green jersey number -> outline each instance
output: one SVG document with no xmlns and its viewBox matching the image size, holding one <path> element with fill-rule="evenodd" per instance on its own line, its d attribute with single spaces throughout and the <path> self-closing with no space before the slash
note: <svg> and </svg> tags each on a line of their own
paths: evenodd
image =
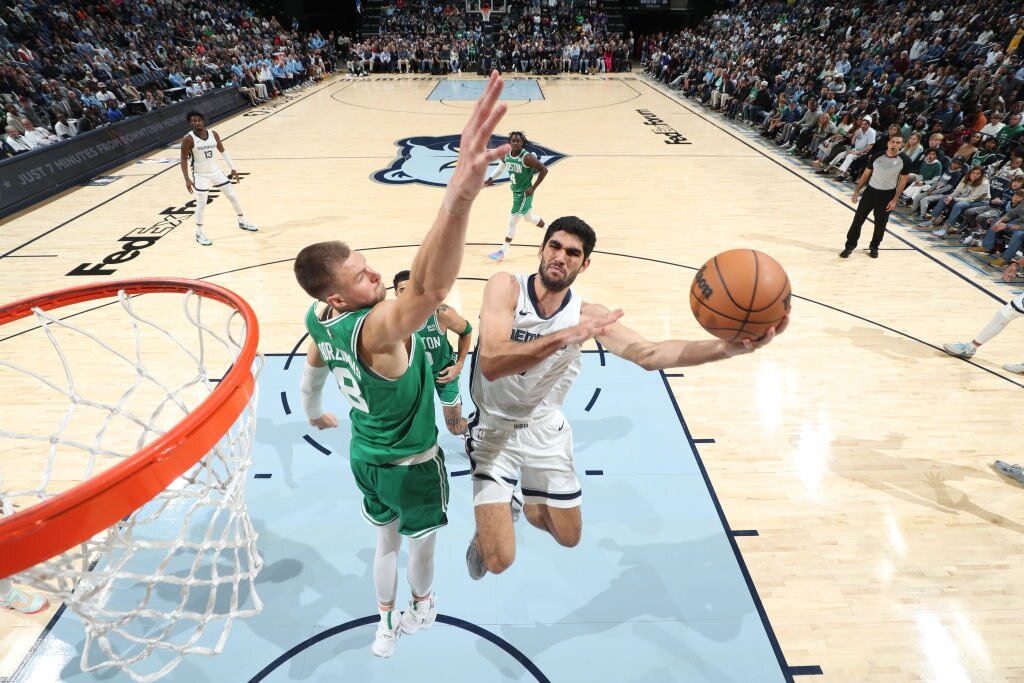
<svg viewBox="0 0 1024 683">
<path fill-rule="evenodd" d="M 335 366 L 332 371 L 338 383 L 339 388 L 351 404 L 353 408 L 365 413 L 370 413 L 369 409 L 358 384 L 350 371 L 344 367 Z"/>
</svg>

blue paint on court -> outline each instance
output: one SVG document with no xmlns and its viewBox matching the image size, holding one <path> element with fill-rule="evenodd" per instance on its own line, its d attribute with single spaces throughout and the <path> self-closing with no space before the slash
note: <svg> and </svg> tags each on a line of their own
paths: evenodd
<svg viewBox="0 0 1024 683">
<path fill-rule="evenodd" d="M 479 79 L 475 80 L 440 80 L 430 94 L 427 99 L 435 101 L 475 101 L 483 94 L 487 81 Z M 543 93 L 537 80 L 533 79 L 510 79 L 505 81 L 499 100 L 544 100 Z"/>
<path fill-rule="evenodd" d="M 299 414 L 286 415 L 279 397 L 285 391 L 295 406 L 302 363 L 284 371 L 285 356 L 269 357 L 260 379 L 262 401 L 253 453 L 253 472 L 274 474 L 270 480 L 249 481 L 248 501 L 265 567 L 257 583 L 265 608 L 259 616 L 236 622 L 220 657 L 189 656 L 166 680 L 195 682 L 248 681 L 351 681 L 442 680 L 452 683 L 547 680 L 553 683 L 604 682 L 771 683 L 787 679 L 708 488 L 662 378 L 609 355 L 584 354 L 584 369 L 565 406 L 575 433 L 575 463 L 584 487 L 584 535 L 578 548 L 564 549 L 522 519 L 517 525 L 517 562 L 504 574 L 473 582 L 465 571 L 464 550 L 473 532 L 470 477 L 453 478 L 448 527 L 438 532 L 436 589 L 443 620 L 430 630 L 400 639 L 394 658 L 381 661 L 370 654 L 375 606 L 371 574 L 375 533 L 360 517 L 356 490 L 346 461 L 347 427 L 314 435 L 333 452 L 328 457 L 302 439 L 311 430 Z M 77 667 L 83 638 L 78 618 L 66 611 L 15 680 L 36 683 L 55 681 L 129 681 L 125 674 L 85 675 Z M 469 468 L 458 438 L 441 433 L 450 472 Z M 340 416 L 344 413 L 339 392 L 327 389 L 325 406 Z M 404 607 L 409 595 L 402 553 L 398 603 Z M 587 469 L 603 470 L 603 477 L 582 476 Z M 584 409 L 599 387 L 602 398 Z"/>
</svg>

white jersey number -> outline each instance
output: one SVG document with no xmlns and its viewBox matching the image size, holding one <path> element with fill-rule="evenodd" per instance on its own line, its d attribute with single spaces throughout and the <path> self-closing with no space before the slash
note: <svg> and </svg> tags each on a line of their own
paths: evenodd
<svg viewBox="0 0 1024 683">
<path fill-rule="evenodd" d="M 363 412 L 369 413 L 368 406 L 354 377 L 348 369 L 341 367 L 334 367 L 332 371 L 338 382 L 339 388 L 354 408 Z"/>
</svg>

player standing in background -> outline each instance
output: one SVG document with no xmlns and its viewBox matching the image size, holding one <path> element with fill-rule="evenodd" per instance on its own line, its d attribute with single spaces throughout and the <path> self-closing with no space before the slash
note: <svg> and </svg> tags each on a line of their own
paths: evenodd
<svg viewBox="0 0 1024 683">
<path fill-rule="evenodd" d="M 432 366 L 436 392 L 441 404 L 447 429 L 454 435 L 463 435 L 466 430 L 466 421 L 462 414 L 462 405 L 458 379 L 469 351 L 472 337 L 472 325 L 453 308 L 443 303 L 416 333 L 421 337 Z M 394 276 L 393 283 L 396 297 L 401 296 L 409 286 L 410 271 L 404 269 Z M 458 351 L 453 350 L 447 336 L 447 330 L 454 330 L 459 336 Z"/>
<path fill-rule="evenodd" d="M 432 626 L 438 612 L 433 591 L 435 531 L 447 523 L 448 484 L 442 451 L 438 448 L 434 406 L 434 377 L 421 338 L 416 333 L 443 302 L 459 274 L 471 206 L 481 189 L 488 166 L 507 152 L 507 146 L 489 150 L 486 146 L 507 108 L 497 101 L 504 83 L 494 71 L 461 136 L 457 164 L 436 217 L 411 265 L 410 284 L 400 299 L 386 300 L 386 289 L 379 272 L 368 266 L 365 256 L 337 240 L 309 245 L 297 255 L 294 267 L 296 278 L 306 293 L 328 306 L 329 318 L 321 322 L 313 304 L 306 316 L 306 325 L 312 339 L 301 385 L 304 410 L 312 425 L 320 429 L 338 426 L 337 417 L 324 411 L 319 398 L 328 376 L 333 374 L 351 406 L 350 465 L 361 493 L 363 516 L 377 527 L 377 543 L 372 572 L 380 617 L 371 651 L 377 656 L 390 657 L 400 634 Z M 412 592 L 409 609 L 402 615 L 394 608 L 397 589 L 397 560 L 403 536 L 410 537 L 407 575 Z"/>
<path fill-rule="evenodd" d="M 519 219 L 523 218 L 540 228 L 546 227 L 544 221 L 532 212 L 533 197 L 536 190 L 548 173 L 547 167 L 533 154 L 525 150 L 527 139 L 522 131 L 512 131 L 509 136 L 510 151 L 501 161 L 498 168 L 485 182 L 485 186 L 491 186 L 507 166 L 513 195 L 513 203 L 509 218 L 506 236 L 501 248 L 488 255 L 492 260 L 499 261 L 503 260 L 514 237 Z"/>
<path fill-rule="evenodd" d="M 181 145 L 181 168 L 185 181 L 186 188 L 189 193 L 195 192 L 196 199 L 195 218 L 196 228 L 195 239 L 200 245 L 208 246 L 212 244 L 203 231 L 203 217 L 210 189 L 222 189 L 236 211 L 239 229 L 256 232 L 257 227 L 245 219 L 242 207 L 231 185 L 232 180 L 237 183 L 239 179 L 233 163 L 216 132 L 206 128 L 204 116 L 196 111 L 190 111 L 185 117 L 192 129 L 183 139 Z M 230 169 L 230 178 L 224 174 L 214 158 L 215 150 L 219 152 Z"/>
</svg>

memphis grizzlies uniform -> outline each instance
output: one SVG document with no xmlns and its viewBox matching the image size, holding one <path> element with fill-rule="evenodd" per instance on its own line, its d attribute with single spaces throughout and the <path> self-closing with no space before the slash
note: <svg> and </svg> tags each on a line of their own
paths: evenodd
<svg viewBox="0 0 1024 683">
<path fill-rule="evenodd" d="M 194 131 L 188 132 L 193 141 L 193 147 L 190 154 L 190 169 L 196 191 L 205 191 L 228 184 L 229 180 L 215 160 L 215 155 L 217 151 L 217 140 L 212 130 L 206 129 L 207 136 L 205 140 L 197 136 Z"/>
<path fill-rule="evenodd" d="M 581 369 L 580 345 L 568 345 L 525 372 L 491 381 L 480 372 L 475 353 L 470 385 L 471 395 L 477 409 L 470 418 L 467 445 L 472 467 L 475 505 L 510 501 L 520 474 L 525 502 L 566 508 L 579 506 L 582 494 L 573 463 L 571 428 L 561 409 L 564 398 Z M 579 321 L 582 301 L 570 287 L 562 307 L 549 318 L 542 318 L 535 303 L 532 285 L 536 274 L 516 276 L 520 289 L 511 335 L 512 341 L 521 343 L 577 325 Z"/>
<path fill-rule="evenodd" d="M 533 195 L 526 196 L 525 192 L 531 185 L 536 170 L 524 164 L 528 152 L 524 147 L 519 156 L 514 156 L 510 153 L 505 156 L 503 161 L 507 165 L 513 197 L 512 215 L 525 215 L 530 213 L 532 209 Z"/>
</svg>

